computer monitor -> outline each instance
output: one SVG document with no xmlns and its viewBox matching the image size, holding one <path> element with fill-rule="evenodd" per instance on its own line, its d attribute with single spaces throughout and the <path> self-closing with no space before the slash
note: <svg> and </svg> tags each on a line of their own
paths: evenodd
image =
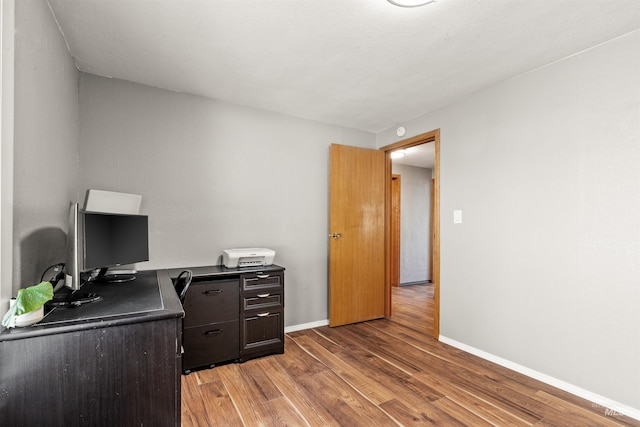
<svg viewBox="0 0 640 427">
<path fill-rule="evenodd" d="M 143 215 L 116 214 L 91 212 L 83 212 L 84 232 L 84 269 L 89 270 L 105 268 L 136 263 L 149 260 L 148 239 L 148 217 Z"/>
<path fill-rule="evenodd" d="M 77 202 L 70 209 L 65 285 L 73 290 L 78 290 L 82 284 L 81 273 L 99 269 L 103 272 L 110 267 L 149 261 L 148 227 L 148 217 L 144 215 L 122 214 L 95 212 L 85 212 L 79 209 Z"/>
</svg>

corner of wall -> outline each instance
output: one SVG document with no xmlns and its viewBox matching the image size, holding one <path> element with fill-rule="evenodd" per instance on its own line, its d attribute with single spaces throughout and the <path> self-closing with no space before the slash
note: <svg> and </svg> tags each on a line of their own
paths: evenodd
<svg viewBox="0 0 640 427">
<path fill-rule="evenodd" d="M 13 128 L 14 118 L 14 41 L 15 19 L 15 0 L 3 0 L 0 4 L 0 108 L 0 185 L 1 189 L 0 214 L 0 313 L 4 313 L 8 308 L 8 301 L 12 294 L 13 273 L 12 269 L 13 259 L 12 255 L 13 251 L 13 160 L 14 132 Z"/>
</svg>

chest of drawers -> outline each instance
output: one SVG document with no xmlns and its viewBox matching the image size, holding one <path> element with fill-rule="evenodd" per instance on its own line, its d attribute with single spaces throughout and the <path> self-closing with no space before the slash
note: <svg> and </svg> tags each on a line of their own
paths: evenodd
<svg viewBox="0 0 640 427">
<path fill-rule="evenodd" d="M 187 373 L 196 368 L 209 367 L 228 362 L 241 362 L 258 357 L 284 352 L 284 268 L 276 265 L 259 267 L 227 268 L 222 266 L 192 267 L 170 270 L 171 277 L 175 279 L 182 270 L 192 270 L 193 279 L 183 303 L 185 315 L 183 323 L 183 372 Z"/>
<path fill-rule="evenodd" d="M 240 344 L 240 360 L 243 361 L 269 354 L 284 352 L 284 276 L 283 272 L 258 272 L 241 275 L 241 289 Z"/>
</svg>

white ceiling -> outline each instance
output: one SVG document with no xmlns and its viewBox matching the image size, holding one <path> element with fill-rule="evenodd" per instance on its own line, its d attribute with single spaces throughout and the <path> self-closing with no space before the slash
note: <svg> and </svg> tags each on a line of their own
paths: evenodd
<svg viewBox="0 0 640 427">
<path fill-rule="evenodd" d="M 229 102 L 368 131 L 377 132 L 452 102 L 468 94 L 640 28 L 640 0 L 443 0 L 418 8 L 399 8 L 383 0 L 48 0 L 79 70 L 86 72 L 204 96 Z"/>
</svg>

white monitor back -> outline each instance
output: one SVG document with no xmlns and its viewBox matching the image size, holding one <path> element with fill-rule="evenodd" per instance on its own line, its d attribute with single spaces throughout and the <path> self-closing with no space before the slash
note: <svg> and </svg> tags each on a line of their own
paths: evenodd
<svg viewBox="0 0 640 427">
<path fill-rule="evenodd" d="M 89 212 L 100 212 L 120 214 L 139 214 L 142 196 L 140 195 L 91 189 L 86 192 L 84 211 Z"/>
</svg>

